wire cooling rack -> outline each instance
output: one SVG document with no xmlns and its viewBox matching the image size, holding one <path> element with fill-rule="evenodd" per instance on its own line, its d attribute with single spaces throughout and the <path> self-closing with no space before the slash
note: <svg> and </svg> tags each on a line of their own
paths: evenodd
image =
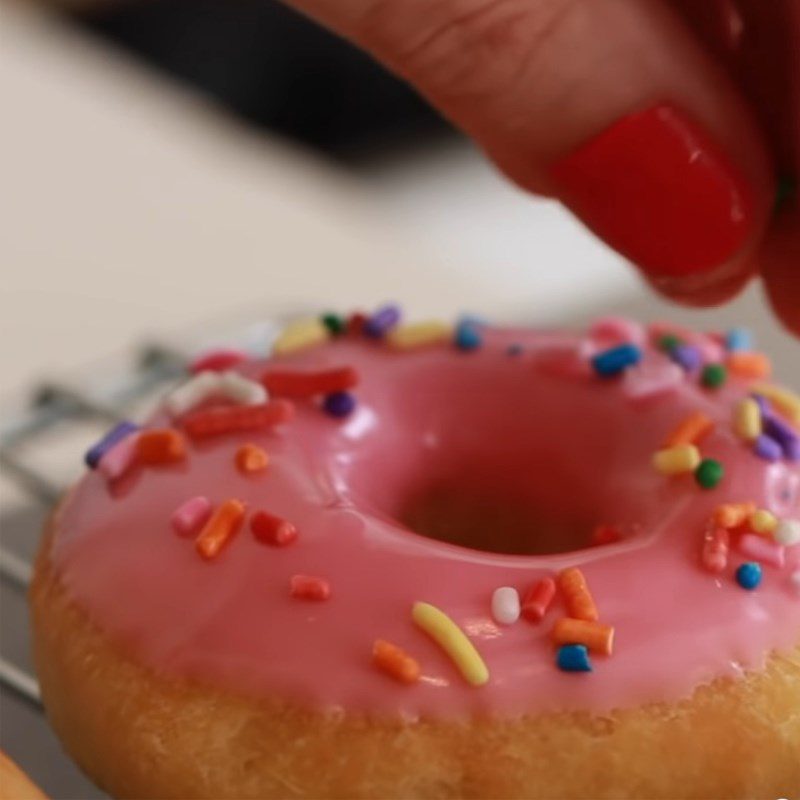
<svg viewBox="0 0 800 800">
<path fill-rule="evenodd" d="M 83 451 L 105 431 L 123 418 L 142 418 L 171 384 L 185 374 L 191 358 L 212 342 L 233 345 L 254 353 L 265 353 L 286 316 L 219 335 L 187 338 L 178 345 L 155 343 L 136 348 L 130 355 L 62 379 L 45 380 L 0 421 L 0 647 L 0 744 L 52 797 L 89 799 L 105 797 L 82 777 L 62 752 L 46 723 L 30 655 L 30 636 L 27 613 L 26 592 L 32 573 L 32 564 L 45 520 L 62 493 L 81 472 Z"/>
</svg>

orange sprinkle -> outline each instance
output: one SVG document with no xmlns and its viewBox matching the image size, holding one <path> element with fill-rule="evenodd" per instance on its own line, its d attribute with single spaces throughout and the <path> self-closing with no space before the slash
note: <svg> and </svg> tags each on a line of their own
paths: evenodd
<svg viewBox="0 0 800 800">
<path fill-rule="evenodd" d="M 599 619 L 599 614 L 583 574 L 579 568 L 571 568 L 562 571 L 558 577 L 558 585 L 564 595 L 566 603 L 570 616 L 580 620 L 595 621 Z"/>
<path fill-rule="evenodd" d="M 684 445 L 696 444 L 701 439 L 709 433 L 714 427 L 714 421 L 702 412 L 696 411 L 685 418 L 671 433 L 664 441 L 664 447 L 669 448 Z"/>
<path fill-rule="evenodd" d="M 268 461 L 268 455 L 263 449 L 253 444 L 247 443 L 238 448 L 235 457 L 235 463 L 240 472 L 246 474 L 250 474 L 262 471 L 267 467 Z"/>
<path fill-rule="evenodd" d="M 146 465 L 157 465 L 175 463 L 183 460 L 187 454 L 184 437 L 177 431 L 169 428 L 141 431 L 137 441 L 137 458 L 140 463 Z"/>
<path fill-rule="evenodd" d="M 203 528 L 195 541 L 195 547 L 202 558 L 209 560 L 215 558 L 221 550 L 233 537 L 237 532 L 245 516 L 245 505 L 237 499 L 228 499 L 217 508 Z"/>
<path fill-rule="evenodd" d="M 751 516 L 756 510 L 756 505 L 750 502 L 748 503 L 726 504 L 718 506 L 715 510 L 713 518 L 716 525 L 727 530 L 735 529 L 744 525 L 748 522 Z"/>
<path fill-rule="evenodd" d="M 384 640 L 379 639 L 374 642 L 372 654 L 372 661 L 380 669 L 401 683 L 412 684 L 418 681 L 420 676 L 420 667 L 417 661 L 399 647 Z"/>
<path fill-rule="evenodd" d="M 561 618 L 556 623 L 552 632 L 552 637 L 555 645 L 574 644 L 584 644 L 591 652 L 605 655 L 611 655 L 613 650 L 614 628 L 599 622 L 568 618 Z"/>
<path fill-rule="evenodd" d="M 772 366 L 770 358 L 763 353 L 753 352 L 735 352 L 730 354 L 727 360 L 727 367 L 732 374 L 745 379 L 765 379 L 770 377 L 772 373 Z"/>
</svg>

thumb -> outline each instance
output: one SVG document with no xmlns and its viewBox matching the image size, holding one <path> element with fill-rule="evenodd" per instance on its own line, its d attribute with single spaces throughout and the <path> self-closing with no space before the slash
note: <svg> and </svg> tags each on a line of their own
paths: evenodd
<svg viewBox="0 0 800 800">
<path fill-rule="evenodd" d="M 559 198 L 605 241 L 639 266 L 658 289 L 690 302 L 714 302 L 737 292 L 754 271 L 751 257 L 765 231 L 773 204 L 774 188 L 767 151 L 745 102 L 679 20 L 658 0 L 300 0 L 294 4 L 367 49 L 418 88 L 442 112 L 477 141 L 505 173 L 524 188 Z"/>
</svg>

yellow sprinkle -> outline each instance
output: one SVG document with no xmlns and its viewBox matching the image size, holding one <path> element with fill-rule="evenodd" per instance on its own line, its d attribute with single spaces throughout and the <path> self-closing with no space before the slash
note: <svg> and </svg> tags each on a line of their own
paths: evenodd
<svg viewBox="0 0 800 800">
<path fill-rule="evenodd" d="M 700 452 L 695 445 L 679 445 L 674 447 L 661 450 L 655 453 L 653 457 L 653 466 L 660 473 L 664 475 L 677 475 L 694 471 L 701 462 Z"/>
<path fill-rule="evenodd" d="M 303 319 L 288 324 L 281 333 L 273 346 L 273 353 L 277 355 L 287 354 L 323 343 L 330 337 L 330 332 L 321 320 L 315 319 Z"/>
<path fill-rule="evenodd" d="M 438 321 L 427 321 L 400 325 L 396 326 L 387 334 L 386 339 L 391 347 L 402 350 L 411 349 L 444 343 L 453 336 L 453 326 L 449 323 Z"/>
<path fill-rule="evenodd" d="M 736 407 L 734 425 L 737 434 L 744 439 L 748 441 L 755 441 L 762 432 L 763 425 L 761 411 L 757 402 L 751 398 L 745 398 L 738 403 Z"/>
<path fill-rule="evenodd" d="M 752 392 L 767 398 L 794 422 L 800 424 L 800 395 L 785 388 L 773 384 L 765 383 L 759 383 L 750 388 Z"/>
<path fill-rule="evenodd" d="M 416 625 L 428 634 L 447 654 L 457 667 L 467 682 L 474 686 L 484 685 L 489 679 L 489 672 L 481 656 L 466 635 L 450 617 L 434 606 L 423 602 L 416 602 L 412 610 L 412 618 Z"/>
<path fill-rule="evenodd" d="M 757 534 L 768 536 L 772 534 L 776 529 L 778 525 L 778 520 L 773 514 L 768 511 L 763 509 L 759 509 L 752 513 L 749 519 L 749 527 Z"/>
</svg>

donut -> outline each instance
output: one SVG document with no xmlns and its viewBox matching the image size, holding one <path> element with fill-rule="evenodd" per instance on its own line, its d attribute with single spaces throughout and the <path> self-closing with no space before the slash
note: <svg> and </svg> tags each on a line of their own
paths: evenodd
<svg viewBox="0 0 800 800">
<path fill-rule="evenodd" d="M 46 800 L 45 796 L 4 752 L 0 750 L 0 800 Z"/>
<path fill-rule="evenodd" d="M 771 363 L 743 330 L 705 334 L 665 324 L 604 317 L 581 332 L 500 327 L 469 317 L 453 323 L 405 321 L 394 305 L 370 313 L 298 320 L 280 334 L 266 359 L 225 351 L 203 354 L 143 426 L 122 422 L 88 451 L 86 474 L 59 504 L 46 528 L 31 593 L 36 662 L 47 712 L 66 749 L 97 784 L 116 797 L 203 798 L 769 798 L 794 796 L 800 780 L 800 396 L 773 379 Z"/>
</svg>

